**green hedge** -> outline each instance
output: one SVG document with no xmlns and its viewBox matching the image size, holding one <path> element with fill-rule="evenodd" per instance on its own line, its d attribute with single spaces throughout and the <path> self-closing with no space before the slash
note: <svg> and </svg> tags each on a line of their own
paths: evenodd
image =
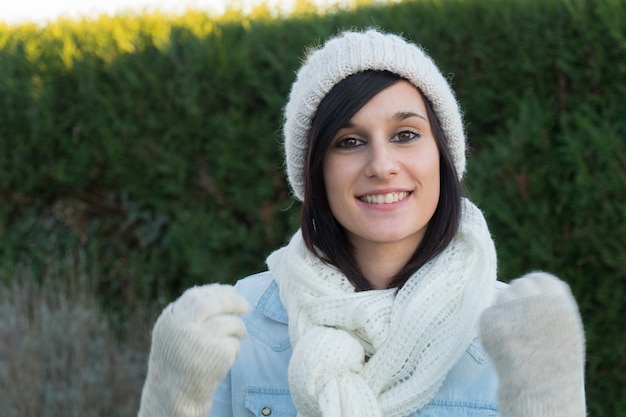
<svg viewBox="0 0 626 417">
<path fill-rule="evenodd" d="M 265 255 L 285 242 L 298 223 L 298 203 L 291 200 L 282 173 L 280 145 L 281 110 L 305 47 L 344 28 L 376 25 L 411 38 L 425 46 L 452 81 L 463 108 L 472 149 L 466 183 L 470 195 L 485 212 L 498 247 L 501 279 L 508 280 L 536 268 L 550 271 L 569 281 L 579 302 L 586 328 L 588 348 L 588 397 L 591 416 L 626 416 L 626 323 L 626 139 L 626 2 L 622 0 L 424 0 L 321 14 L 307 13 L 278 19 L 269 12 L 215 19 L 194 11 L 170 18 L 156 14 L 58 22 L 44 26 L 0 26 L 0 167 L 0 269 L 28 266 L 35 272 L 79 247 L 89 258 L 94 281 L 107 305 L 122 310 L 140 299 L 171 299 L 189 285 L 213 281 L 231 282 L 244 275 L 264 269 Z"/>
</svg>

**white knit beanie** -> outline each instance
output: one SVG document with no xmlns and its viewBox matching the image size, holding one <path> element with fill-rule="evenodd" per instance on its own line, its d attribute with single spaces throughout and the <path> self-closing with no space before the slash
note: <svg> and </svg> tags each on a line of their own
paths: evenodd
<svg viewBox="0 0 626 417">
<path fill-rule="evenodd" d="M 304 201 L 304 167 L 309 141 L 308 134 L 318 106 L 327 93 L 339 82 L 350 75 L 367 70 L 385 70 L 401 76 L 416 86 L 430 101 L 449 146 L 459 179 L 464 175 L 466 163 L 465 150 L 465 137 L 460 109 L 450 86 L 430 57 L 418 46 L 396 35 L 382 33 L 374 29 L 370 29 L 364 32 L 345 32 L 331 39 L 322 47 L 309 53 L 304 63 L 298 72 L 290 93 L 288 102 L 285 108 L 284 143 L 288 179 L 294 194 L 299 200 Z"/>
</svg>

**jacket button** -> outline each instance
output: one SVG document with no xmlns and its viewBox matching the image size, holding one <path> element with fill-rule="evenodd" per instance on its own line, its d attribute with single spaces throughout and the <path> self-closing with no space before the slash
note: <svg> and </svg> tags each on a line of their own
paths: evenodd
<svg viewBox="0 0 626 417">
<path fill-rule="evenodd" d="M 266 417 L 271 415 L 272 411 L 270 407 L 265 407 L 261 410 L 261 414 Z"/>
</svg>

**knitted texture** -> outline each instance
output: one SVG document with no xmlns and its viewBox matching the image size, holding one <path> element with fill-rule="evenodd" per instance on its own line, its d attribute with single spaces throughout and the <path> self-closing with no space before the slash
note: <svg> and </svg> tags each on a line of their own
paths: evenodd
<svg viewBox="0 0 626 417">
<path fill-rule="evenodd" d="M 147 378 L 143 388 L 139 413 L 139 417 L 163 417 L 168 416 L 191 417 L 207 417 L 210 408 L 212 396 L 217 383 L 224 377 L 239 353 L 240 341 L 246 333 L 245 325 L 239 316 L 249 309 L 247 302 L 230 286 L 212 284 L 187 290 L 179 299 L 165 308 L 154 326 Z"/>
<path fill-rule="evenodd" d="M 445 377 L 477 335 L 479 314 L 491 303 L 496 274 L 496 257 L 494 245 L 481 212 L 467 200 L 463 200 L 463 213 L 459 233 L 441 254 L 418 270 L 398 292 L 394 289 L 357 292 L 347 278 L 336 269 L 325 264 L 307 250 L 299 232 L 294 236 L 288 246 L 273 253 L 266 261 L 279 286 L 281 297 L 289 315 L 289 333 L 294 350 L 289 366 L 289 383 L 293 400 L 300 417 L 392 417 L 405 416 L 427 404 L 441 386 Z"/>
<path fill-rule="evenodd" d="M 300 200 L 304 200 L 304 167 L 309 141 L 309 132 L 312 120 L 322 99 L 337 83 L 350 75 L 367 70 L 386 70 L 405 78 L 418 88 L 431 102 L 450 149 L 458 176 L 462 178 L 466 168 L 465 137 L 461 113 L 452 89 L 430 57 L 418 46 L 396 35 L 386 34 L 371 29 L 365 32 L 346 32 L 328 41 L 322 48 L 310 53 L 297 74 L 296 79 L 291 89 L 288 102 L 285 108 L 284 143 L 288 179 L 294 194 Z"/>
<path fill-rule="evenodd" d="M 567 284 L 546 273 L 533 273 L 517 280 L 499 296 L 499 302 L 485 311 L 480 321 L 482 342 L 494 362 L 500 378 L 498 393 L 500 414 L 504 417 L 581 417 L 586 416 L 584 386 L 584 336 L 582 323 L 576 303 Z"/>
</svg>

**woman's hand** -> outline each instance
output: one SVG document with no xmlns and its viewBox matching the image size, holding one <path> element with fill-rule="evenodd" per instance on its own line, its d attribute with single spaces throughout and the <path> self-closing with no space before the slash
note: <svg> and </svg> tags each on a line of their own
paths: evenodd
<svg viewBox="0 0 626 417">
<path fill-rule="evenodd" d="M 246 334 L 245 326 L 240 316 L 248 311 L 249 305 L 232 286 L 212 284 L 189 289 L 176 301 L 167 306 L 160 315 L 153 329 L 152 342 L 147 377 L 143 389 L 139 413 L 140 417 L 175 416 L 207 416 L 215 386 L 225 376 L 239 353 L 240 341 Z"/>
<path fill-rule="evenodd" d="M 576 302 L 567 284 L 548 273 L 535 272 L 513 281 L 509 287 L 499 293 L 497 303 L 484 312 L 481 319 L 481 336 L 482 342 L 494 362 L 500 378 L 499 391 L 499 407 L 502 417 L 581 417 L 586 416 L 584 386 L 584 331 Z"/>
</svg>

